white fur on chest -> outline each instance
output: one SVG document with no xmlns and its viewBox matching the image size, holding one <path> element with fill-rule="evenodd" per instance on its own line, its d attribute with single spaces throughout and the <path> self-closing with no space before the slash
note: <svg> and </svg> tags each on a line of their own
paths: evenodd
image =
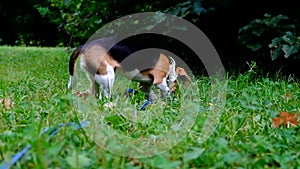
<svg viewBox="0 0 300 169">
<path fill-rule="evenodd" d="M 107 98 L 111 96 L 112 91 L 110 90 L 112 90 L 115 78 L 114 68 L 106 62 L 106 68 L 107 74 L 105 75 L 101 75 L 95 74 L 95 80 L 100 86 L 101 87 L 104 94 Z M 99 96 L 101 99 L 101 92 Z"/>
</svg>

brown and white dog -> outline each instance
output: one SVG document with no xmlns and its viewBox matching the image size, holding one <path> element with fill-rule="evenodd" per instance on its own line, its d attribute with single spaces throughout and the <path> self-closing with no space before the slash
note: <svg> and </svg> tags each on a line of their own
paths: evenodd
<svg viewBox="0 0 300 169">
<path fill-rule="evenodd" d="M 151 88 L 152 85 L 157 86 L 161 91 L 163 97 L 167 96 L 171 91 L 171 89 L 177 78 L 178 74 L 176 72 L 176 64 L 173 58 L 164 54 L 157 50 L 147 50 L 147 48 L 140 47 L 127 42 L 128 41 L 123 41 L 116 43 L 116 39 L 112 38 L 104 38 L 89 42 L 86 44 L 78 47 L 72 54 L 69 61 L 69 71 L 70 77 L 68 85 L 69 90 L 75 88 L 77 82 L 77 78 L 75 70 L 76 60 L 80 55 L 80 67 L 85 71 L 90 82 L 90 87 L 87 91 L 87 94 L 91 94 L 101 98 L 101 92 L 99 92 L 99 86 L 106 98 L 111 96 L 113 86 L 115 78 L 115 69 L 117 68 L 121 70 L 122 74 L 132 80 L 140 82 L 140 89 L 147 94 L 148 99 L 154 102 L 157 98 Z M 145 52 L 139 52 L 141 51 L 147 51 Z"/>
</svg>

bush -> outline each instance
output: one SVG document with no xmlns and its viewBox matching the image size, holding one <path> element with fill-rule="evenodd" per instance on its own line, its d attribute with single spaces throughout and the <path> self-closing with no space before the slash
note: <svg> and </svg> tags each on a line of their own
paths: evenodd
<svg viewBox="0 0 300 169">
<path fill-rule="evenodd" d="M 271 60 L 275 60 L 280 57 L 291 58 L 289 57 L 300 59 L 299 54 L 300 37 L 296 29 L 295 23 L 292 22 L 287 16 L 283 15 L 278 15 L 273 17 L 269 14 L 265 14 L 263 19 L 256 19 L 252 21 L 248 24 L 239 29 L 239 35 L 238 39 L 240 43 L 244 45 L 253 51 L 263 53 L 270 51 Z"/>
</svg>

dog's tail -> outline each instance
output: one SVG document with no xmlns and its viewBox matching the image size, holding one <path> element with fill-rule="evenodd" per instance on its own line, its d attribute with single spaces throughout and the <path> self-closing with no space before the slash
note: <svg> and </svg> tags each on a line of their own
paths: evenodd
<svg viewBox="0 0 300 169">
<path fill-rule="evenodd" d="M 74 89 L 76 87 L 77 83 L 77 76 L 75 71 L 76 65 L 76 61 L 82 50 L 83 46 L 79 46 L 79 47 L 75 49 L 70 57 L 69 64 L 69 74 L 70 76 L 68 86 L 69 89 Z"/>
</svg>

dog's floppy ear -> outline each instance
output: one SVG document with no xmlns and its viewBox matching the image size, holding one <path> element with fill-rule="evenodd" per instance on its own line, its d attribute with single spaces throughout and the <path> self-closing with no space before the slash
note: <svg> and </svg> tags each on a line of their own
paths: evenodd
<svg viewBox="0 0 300 169">
<path fill-rule="evenodd" d="M 180 80 L 191 83 L 193 81 L 191 79 L 184 69 L 185 68 L 179 67 L 177 67 L 176 70 L 177 78 Z"/>
<path fill-rule="evenodd" d="M 191 84 L 192 81 L 190 77 L 184 69 L 185 68 L 180 67 L 176 67 L 176 75 L 177 77 L 171 89 L 172 92 L 175 92 L 177 90 L 178 86 L 178 81 L 182 81 L 184 85 L 183 86 L 183 87 L 187 87 L 187 85 Z"/>
</svg>

